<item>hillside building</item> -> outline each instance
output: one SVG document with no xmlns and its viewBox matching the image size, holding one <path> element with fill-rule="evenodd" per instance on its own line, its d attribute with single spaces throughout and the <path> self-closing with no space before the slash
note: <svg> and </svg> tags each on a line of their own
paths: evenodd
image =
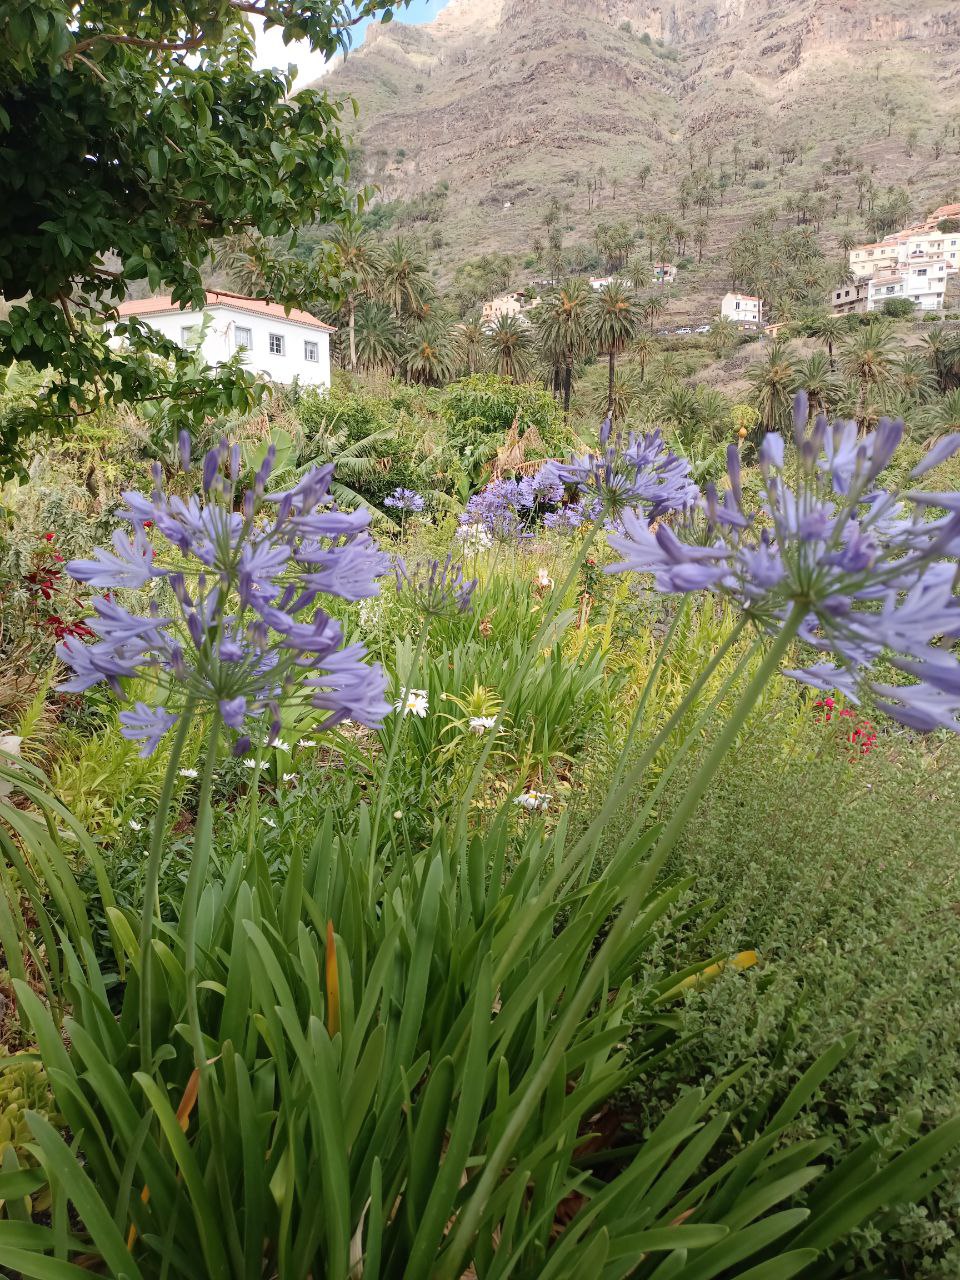
<svg viewBox="0 0 960 1280">
<path fill-rule="evenodd" d="M 960 205 L 946 205 L 937 209 L 923 222 L 887 236 L 878 242 L 856 246 L 849 251 L 850 272 L 857 278 L 854 286 L 834 290 L 832 300 L 833 310 L 838 313 L 862 310 L 879 310 L 887 298 L 902 297 L 913 301 L 918 309 L 926 311 L 943 309 L 947 274 L 960 270 L 960 232 L 940 231 L 937 224 L 950 219 L 960 219 Z M 860 285 L 866 285 L 865 295 Z"/>
<path fill-rule="evenodd" d="M 762 324 L 763 316 L 763 302 L 759 297 L 733 292 L 728 292 L 721 301 L 721 317 L 738 324 L 758 326 Z"/>
<path fill-rule="evenodd" d="M 870 277 L 862 278 L 858 277 L 855 281 L 834 290 L 831 304 L 833 313 L 839 315 L 862 313 L 868 311 Z"/>
<path fill-rule="evenodd" d="M 481 315 L 481 327 L 486 328 L 492 327 L 503 316 L 514 316 L 526 318 L 525 313 L 537 305 L 540 301 L 539 296 L 532 296 L 521 289 L 514 292 L 505 293 L 487 301 L 483 305 Z"/>
<path fill-rule="evenodd" d="M 239 295 L 219 292 L 206 292 L 204 310 L 183 309 L 168 296 L 121 302 L 117 309 L 121 318 L 136 316 L 167 338 L 186 346 L 201 329 L 200 351 L 207 364 L 216 367 L 239 351 L 244 367 L 273 382 L 288 384 L 296 380 L 305 385 L 329 388 L 331 382 L 329 344 L 334 328 L 306 312 L 291 308 L 288 314 L 281 305 Z"/>
<path fill-rule="evenodd" d="M 868 289 L 867 311 L 880 311 L 887 300 L 897 298 L 911 300 L 919 311 L 943 310 L 948 265 L 945 260 L 925 259 L 921 262 L 907 263 L 878 272 L 867 281 Z"/>
<path fill-rule="evenodd" d="M 677 270 L 675 265 L 668 263 L 661 263 L 657 262 L 653 264 L 653 277 L 654 283 L 661 284 L 670 284 L 674 282 L 677 274 Z"/>
</svg>

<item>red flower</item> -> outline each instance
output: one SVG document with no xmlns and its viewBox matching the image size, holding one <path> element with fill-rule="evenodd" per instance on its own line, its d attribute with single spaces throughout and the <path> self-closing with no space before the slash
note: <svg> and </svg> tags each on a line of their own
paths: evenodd
<svg viewBox="0 0 960 1280">
<path fill-rule="evenodd" d="M 55 536 L 55 532 L 48 532 L 43 535 L 43 539 L 48 542 L 54 541 Z"/>
</svg>

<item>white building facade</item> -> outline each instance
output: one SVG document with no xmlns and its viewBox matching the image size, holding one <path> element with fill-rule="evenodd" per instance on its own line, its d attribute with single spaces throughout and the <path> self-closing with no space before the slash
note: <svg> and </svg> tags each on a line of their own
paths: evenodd
<svg viewBox="0 0 960 1280">
<path fill-rule="evenodd" d="M 875 243 L 856 246 L 849 251 L 850 270 L 859 282 L 867 282 L 869 289 L 868 310 L 878 310 L 885 298 L 900 297 L 909 298 L 920 309 L 927 311 L 943 309 L 947 274 L 960 269 L 960 231 L 940 230 L 938 224 L 948 225 L 959 221 L 960 205 L 947 205 L 936 210 L 925 222 L 894 233 Z"/>
<path fill-rule="evenodd" d="M 211 366 L 218 366 L 239 351 L 245 368 L 273 382 L 288 384 L 296 380 L 305 385 L 328 388 L 331 382 L 330 359 L 330 335 L 335 329 L 305 312 L 293 308 L 288 315 L 279 304 L 232 294 L 207 292 L 203 312 L 181 308 L 168 297 L 123 302 L 118 308 L 121 318 L 137 317 L 169 339 L 187 347 L 207 318 L 200 349 L 204 360 Z"/>
<path fill-rule="evenodd" d="M 721 317 L 738 324 L 761 325 L 763 312 L 763 302 L 759 297 L 732 292 L 728 292 L 723 298 L 721 304 Z"/>
<path fill-rule="evenodd" d="M 923 259 L 878 272 L 868 280 L 868 311 L 881 310 L 888 299 L 904 299 L 912 302 L 919 311 L 943 310 L 948 265 L 945 260 Z"/>
</svg>

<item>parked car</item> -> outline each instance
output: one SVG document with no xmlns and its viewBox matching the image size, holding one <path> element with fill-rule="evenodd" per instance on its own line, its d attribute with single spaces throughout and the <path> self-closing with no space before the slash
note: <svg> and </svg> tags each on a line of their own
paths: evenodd
<svg viewBox="0 0 960 1280">
<path fill-rule="evenodd" d="M 711 325 L 701 325 L 696 328 L 695 331 L 698 334 L 708 334 L 711 330 Z"/>
<path fill-rule="evenodd" d="M 690 335 L 692 332 L 691 328 L 687 326 L 676 328 L 675 333 L 678 335 Z"/>
</svg>

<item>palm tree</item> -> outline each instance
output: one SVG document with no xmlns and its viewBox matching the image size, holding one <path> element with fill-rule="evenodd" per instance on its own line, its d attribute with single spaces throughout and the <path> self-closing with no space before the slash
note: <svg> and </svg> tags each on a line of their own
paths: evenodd
<svg viewBox="0 0 960 1280">
<path fill-rule="evenodd" d="M 643 322 L 643 312 L 635 293 L 625 288 L 619 281 L 614 281 L 601 290 L 592 303 L 590 311 L 590 331 L 596 349 L 607 354 L 609 363 L 608 384 L 608 413 L 612 411 L 616 357 L 632 341 L 636 338 Z"/>
<path fill-rule="evenodd" d="M 960 385 L 960 333 L 949 331 L 941 325 L 934 325 L 923 337 L 927 357 L 938 384 L 940 391 L 944 393 Z"/>
<path fill-rule="evenodd" d="M 380 370 L 391 372 L 399 361 L 402 342 L 402 336 L 399 322 L 391 309 L 386 303 L 373 299 L 366 299 L 360 303 L 356 311 L 355 332 L 355 361 L 358 368 L 368 372 Z"/>
<path fill-rule="evenodd" d="M 937 434 L 960 431 L 960 389 L 954 389 L 941 398 L 933 408 L 931 412 L 931 420 Z"/>
<path fill-rule="evenodd" d="M 759 415 L 758 427 L 763 433 L 778 431 L 787 427 L 791 416 L 793 396 L 800 387 L 798 362 L 790 345 L 776 340 L 764 357 L 747 370 L 746 377 L 753 387 L 751 399 Z"/>
<path fill-rule="evenodd" d="M 383 265 L 383 256 L 373 237 L 355 222 L 337 229 L 332 238 L 332 261 L 327 270 L 328 282 L 335 296 L 340 299 L 348 314 L 349 355 L 350 367 L 354 371 L 357 366 L 357 355 L 355 325 L 358 301 L 373 294 L 380 277 Z"/>
<path fill-rule="evenodd" d="M 572 374 L 574 364 L 585 356 L 589 348 L 588 309 L 592 301 L 592 290 L 587 279 L 574 278 L 546 296 L 537 309 L 535 319 L 537 336 L 545 359 L 556 369 L 562 370 L 564 417 L 569 416 Z"/>
<path fill-rule="evenodd" d="M 927 404 L 937 393 L 937 379 L 926 356 L 918 349 L 910 349 L 902 353 L 896 364 L 896 385 L 907 403 L 913 406 Z"/>
<path fill-rule="evenodd" d="M 729 319 L 721 317 L 711 325 L 709 341 L 718 360 L 724 360 L 736 345 L 738 340 L 738 334 L 736 326 Z"/>
<path fill-rule="evenodd" d="M 398 235 L 386 249 L 382 266 L 380 290 L 382 297 L 398 315 L 409 314 L 423 318 L 435 295 L 426 263 L 416 246 L 410 240 Z"/>
<path fill-rule="evenodd" d="M 260 233 L 248 230 L 225 237 L 215 243 L 214 252 L 217 264 L 225 270 L 231 287 L 248 296 L 260 296 L 267 291 L 262 263 L 268 252 L 268 247 Z"/>
<path fill-rule="evenodd" d="M 650 270 L 648 264 L 640 258 L 633 258 L 628 265 L 627 276 L 633 288 L 638 291 L 642 289 L 648 282 L 650 277 Z"/>
<path fill-rule="evenodd" d="M 830 364 L 828 356 L 823 352 L 817 351 L 799 365 L 799 382 L 808 395 L 810 411 L 814 413 L 829 413 L 835 404 L 840 391 L 840 383 Z"/>
<path fill-rule="evenodd" d="M 864 412 L 868 399 L 875 395 L 882 396 L 894 383 L 895 341 L 890 324 L 878 320 L 852 334 L 844 343 L 839 352 L 839 367 L 843 376 L 855 382 L 859 389 L 856 417 L 862 426 L 864 419 Z"/>
<path fill-rule="evenodd" d="M 663 313 L 667 305 L 666 299 L 660 294 L 655 294 L 644 301 L 644 308 L 645 317 L 649 322 L 651 332 L 653 332 L 655 319 Z"/>
<path fill-rule="evenodd" d="M 479 319 L 475 317 L 464 321 L 461 325 L 460 347 L 468 375 L 472 375 L 478 372 L 482 365 L 485 334 Z"/>
<path fill-rule="evenodd" d="M 659 349 L 659 345 L 654 337 L 644 332 L 640 332 L 632 344 L 630 350 L 632 355 L 639 365 L 641 382 L 645 379 L 647 366 L 652 358 L 656 355 Z"/>
<path fill-rule="evenodd" d="M 462 357 L 460 328 L 454 321 L 442 313 L 432 313 L 410 326 L 405 347 L 402 353 L 402 367 L 408 381 L 429 385 L 441 385 L 453 379 Z"/>
<path fill-rule="evenodd" d="M 623 421 L 630 413 L 637 403 L 641 392 L 640 381 L 633 370 L 620 368 L 615 373 L 612 405 L 609 401 L 609 388 L 597 386 L 590 396 L 590 408 L 592 413 L 600 415 L 608 414 L 615 424 Z"/>
<path fill-rule="evenodd" d="M 849 323 L 843 316 L 824 313 L 810 318 L 807 324 L 807 331 L 826 346 L 828 354 L 831 372 L 836 372 L 836 365 L 834 357 L 834 348 L 850 331 Z"/>
<path fill-rule="evenodd" d="M 514 315 L 500 315 L 491 330 L 486 334 L 485 347 L 487 362 L 492 371 L 515 382 L 527 381 L 531 371 L 533 342 L 529 324 L 526 320 Z"/>
</svg>

